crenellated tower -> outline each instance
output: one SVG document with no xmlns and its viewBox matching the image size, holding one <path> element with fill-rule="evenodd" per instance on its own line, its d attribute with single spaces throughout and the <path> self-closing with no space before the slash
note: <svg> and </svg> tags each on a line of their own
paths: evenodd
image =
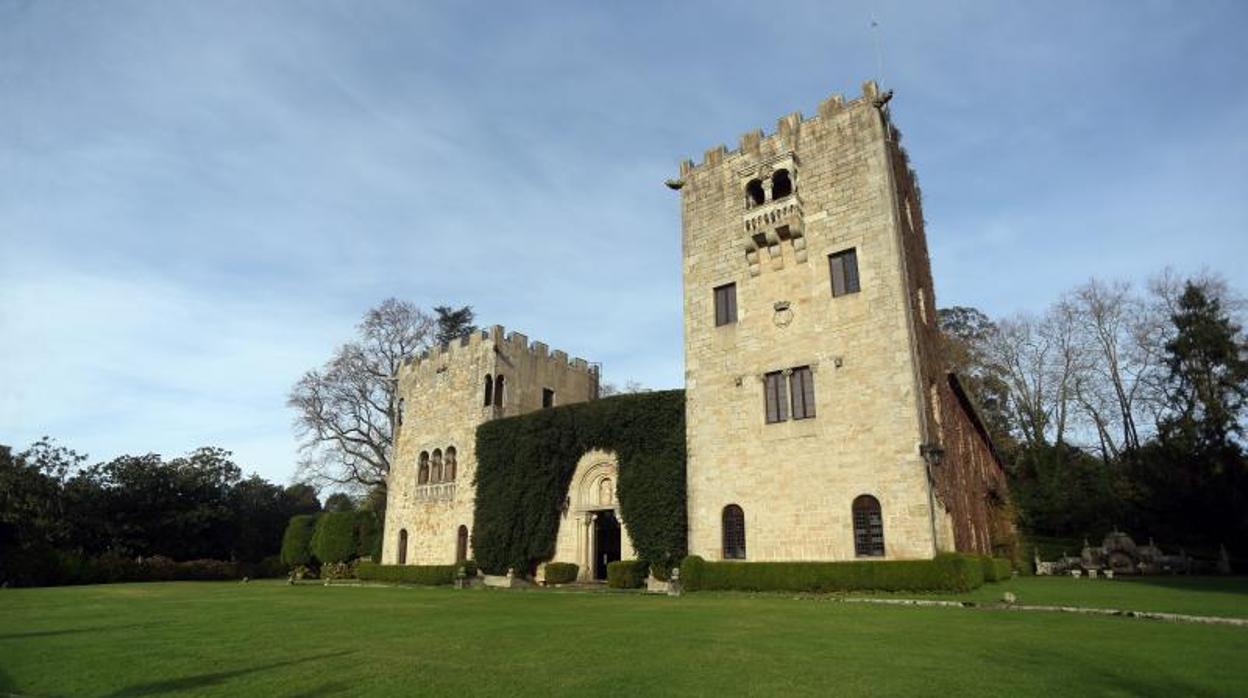
<svg viewBox="0 0 1248 698">
<path fill-rule="evenodd" d="M 598 396 L 599 377 L 597 368 L 581 358 L 574 358 L 514 331 L 509 333 L 498 325 L 408 360 L 398 372 L 398 427 L 388 486 L 383 562 L 390 564 L 448 564 L 471 557 L 469 541 L 473 518 L 476 426 L 491 419 L 514 416 L 551 406 L 594 400 Z"/>
<path fill-rule="evenodd" d="M 933 290 L 917 183 L 888 112 L 889 95 L 869 81 L 858 98 L 848 101 L 838 95 L 825 100 L 811 119 L 795 113 L 780 118 L 774 133 L 747 132 L 734 152 L 720 146 L 707 150 L 701 163 L 682 162 L 679 179 L 668 184 L 681 192 L 687 406 L 689 551 L 709 559 L 822 560 L 927 558 L 954 546 L 952 519 L 929 475 L 934 453 L 940 453 L 939 412 L 940 368 Z"/>
</svg>

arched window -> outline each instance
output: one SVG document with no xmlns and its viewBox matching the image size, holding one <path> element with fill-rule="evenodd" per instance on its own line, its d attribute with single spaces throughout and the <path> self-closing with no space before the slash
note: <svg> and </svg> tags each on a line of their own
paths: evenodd
<svg viewBox="0 0 1248 698">
<path fill-rule="evenodd" d="M 441 449 L 435 449 L 432 454 L 431 470 L 430 481 L 435 483 L 443 480 L 443 458 Z"/>
<path fill-rule="evenodd" d="M 855 551 L 856 556 L 866 556 L 875 557 L 884 556 L 885 552 L 881 507 L 879 501 L 873 496 L 864 494 L 857 497 L 853 502 L 852 507 Z"/>
<path fill-rule="evenodd" d="M 426 451 L 422 451 L 419 457 L 418 470 L 418 484 L 422 485 L 428 483 L 430 474 L 429 463 L 429 453 Z"/>
<path fill-rule="evenodd" d="M 722 514 L 722 543 L 723 549 L 722 553 L 723 559 L 746 559 L 745 521 L 742 508 L 735 504 L 730 504 L 724 507 Z"/>
<path fill-rule="evenodd" d="M 501 373 L 495 377 L 494 388 L 494 404 L 501 409 L 504 405 L 505 393 L 505 378 Z"/>
<path fill-rule="evenodd" d="M 454 446 L 449 446 L 446 450 L 444 458 L 444 473 L 446 481 L 455 481 L 457 474 L 457 452 Z"/>
<path fill-rule="evenodd" d="M 792 184 L 788 170 L 784 169 L 780 169 L 773 174 L 772 181 L 772 201 L 778 200 L 788 196 L 792 193 Z"/>
<path fill-rule="evenodd" d="M 460 525 L 457 532 L 456 551 L 456 563 L 462 563 L 467 559 L 469 531 L 466 525 Z"/>
<path fill-rule="evenodd" d="M 398 541 L 397 560 L 397 564 L 406 564 L 408 541 L 408 535 L 406 529 L 401 529 L 399 533 Z"/>
<path fill-rule="evenodd" d="M 759 179 L 753 179 L 748 182 L 746 186 L 747 204 L 747 208 L 762 205 L 765 201 L 765 194 L 762 183 Z"/>
<path fill-rule="evenodd" d="M 490 374 L 486 374 L 484 381 L 484 406 L 490 406 L 493 402 L 493 379 Z"/>
</svg>

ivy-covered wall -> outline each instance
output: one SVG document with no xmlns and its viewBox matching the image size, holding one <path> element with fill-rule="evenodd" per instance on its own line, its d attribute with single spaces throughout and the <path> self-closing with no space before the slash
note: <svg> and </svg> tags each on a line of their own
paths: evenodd
<svg viewBox="0 0 1248 698">
<path fill-rule="evenodd" d="M 615 453 L 619 467 L 617 494 L 623 518 L 639 558 L 668 568 L 684 557 L 686 547 L 685 410 L 684 391 L 676 390 L 619 396 L 533 412 L 522 416 L 485 422 L 477 430 L 476 504 L 472 540 L 475 558 L 485 572 L 501 574 L 511 567 L 532 575 L 537 564 L 553 557 L 562 508 L 578 460 L 589 450 L 598 449 Z"/>
</svg>

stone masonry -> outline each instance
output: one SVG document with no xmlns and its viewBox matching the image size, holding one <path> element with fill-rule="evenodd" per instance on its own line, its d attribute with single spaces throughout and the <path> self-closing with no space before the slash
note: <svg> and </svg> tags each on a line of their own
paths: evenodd
<svg viewBox="0 0 1248 698">
<path fill-rule="evenodd" d="M 886 559 L 929 558 L 941 550 L 982 548 L 991 545 L 954 540 L 956 508 L 940 496 L 936 482 L 962 464 L 941 461 L 942 441 L 936 410 L 950 390 L 940 362 L 934 298 L 918 189 L 886 107 L 888 97 L 869 81 L 858 99 L 829 98 L 809 120 L 796 113 L 780 118 L 775 134 L 745 133 L 736 152 L 712 147 L 698 166 L 686 160 L 675 183 L 682 195 L 687 418 L 689 551 L 714 561 L 723 557 L 722 518 L 726 506 L 736 504 L 744 510 L 747 560 L 847 560 L 855 558 L 852 503 L 860 494 L 875 497 L 881 506 Z M 765 374 L 809 366 L 813 380 L 815 416 L 768 423 L 765 418 Z M 833 297 L 829 256 L 853 249 L 856 255 L 860 290 Z M 714 289 L 735 283 L 735 321 L 718 324 Z M 781 191 L 777 171 L 787 174 L 792 191 Z"/>
<path fill-rule="evenodd" d="M 398 375 L 401 417 L 389 480 L 382 560 L 385 564 L 452 564 L 462 554 L 471 557 L 471 550 L 459 551 L 461 526 L 469 535 L 473 520 L 475 460 L 475 435 L 477 426 L 490 419 L 520 415 L 543 408 L 543 391 L 552 390 L 554 406 L 585 401 L 598 396 L 598 370 L 581 358 L 570 359 L 563 351 L 550 351 L 544 343 L 530 342 L 525 335 L 495 326 L 404 364 Z M 398 542 L 406 537 L 407 553 L 401 557 Z M 490 381 L 490 404 L 486 404 L 486 379 Z M 454 476 L 447 454 L 454 454 Z M 499 401 L 499 375 L 503 378 Z"/>
</svg>

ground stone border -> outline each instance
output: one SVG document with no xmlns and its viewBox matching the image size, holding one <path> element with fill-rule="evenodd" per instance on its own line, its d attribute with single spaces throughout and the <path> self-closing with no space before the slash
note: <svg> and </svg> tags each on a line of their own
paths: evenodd
<svg viewBox="0 0 1248 698">
<path fill-rule="evenodd" d="M 1248 627 L 1248 618 L 1237 618 L 1181 614 L 1175 613 L 1067 606 L 994 603 L 986 603 L 967 601 L 910 599 L 885 599 L 854 597 L 829 597 L 837 602 L 888 605 L 963 608 L 994 611 L 1055 612 L 1122 617 L 1173 622 L 1212 625 L 1227 625 L 1237 627 Z"/>
</svg>

